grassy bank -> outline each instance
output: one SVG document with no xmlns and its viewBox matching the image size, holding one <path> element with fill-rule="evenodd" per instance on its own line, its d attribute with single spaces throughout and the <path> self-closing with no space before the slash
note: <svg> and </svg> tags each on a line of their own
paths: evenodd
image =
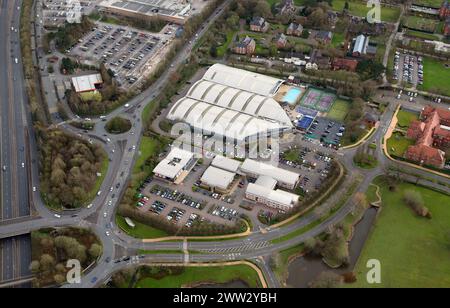
<svg viewBox="0 0 450 308">
<path fill-rule="evenodd" d="M 399 184 L 396 191 L 390 191 L 386 184 L 377 180 L 376 184 L 380 185 L 382 200 L 382 210 L 366 243 L 355 270 L 357 281 L 352 287 L 450 287 L 449 233 L 450 229 L 450 196 L 422 187 L 407 183 Z M 403 202 L 402 197 L 405 190 L 413 190 L 420 193 L 425 203 L 432 213 L 433 219 L 420 218 Z M 381 276 L 382 282 L 378 285 L 369 285 L 366 281 L 365 276 L 367 272 L 366 263 L 369 259 L 377 259 L 381 262 L 382 268 Z M 368 199 L 373 202 L 375 190 L 371 188 L 368 194 Z"/>
</svg>

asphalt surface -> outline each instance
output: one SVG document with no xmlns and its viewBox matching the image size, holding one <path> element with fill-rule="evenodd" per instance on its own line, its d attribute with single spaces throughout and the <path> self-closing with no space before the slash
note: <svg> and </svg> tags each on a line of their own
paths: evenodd
<svg viewBox="0 0 450 308">
<path fill-rule="evenodd" d="M 318 219 L 317 214 L 311 213 L 284 227 L 271 229 L 266 232 L 256 231 L 246 238 L 223 241 L 190 242 L 183 246 L 183 242 L 168 242 L 146 243 L 123 234 L 114 223 L 115 212 L 125 183 L 129 177 L 135 160 L 139 154 L 134 150 L 130 150 L 134 145 L 138 149 L 142 131 L 141 114 L 145 105 L 158 95 L 174 70 L 189 57 L 196 40 L 191 44 L 186 44 L 173 61 L 171 67 L 149 88 L 129 102 L 130 108 L 119 108 L 108 115 L 107 119 L 120 115 L 133 119 L 134 126 L 131 132 L 120 135 L 109 135 L 104 129 L 104 123 L 99 119 L 93 119 L 97 123 L 95 130 L 86 134 L 64 123 L 57 124 L 63 129 L 72 132 L 102 145 L 108 153 L 110 161 L 109 169 L 101 188 L 101 194 L 95 199 L 91 208 L 62 213 L 62 218 L 55 217 L 45 206 L 37 193 L 32 194 L 34 206 L 41 216 L 19 221 L 0 223 L 0 238 L 5 243 L 3 251 L 14 250 L 14 242 L 18 235 L 26 234 L 33 230 L 48 226 L 72 226 L 89 227 L 98 235 L 103 244 L 103 254 L 96 267 L 86 274 L 79 285 L 66 285 L 66 287 L 79 287 L 88 288 L 93 287 L 106 280 L 116 271 L 132 265 L 151 262 L 201 262 L 249 259 L 260 265 L 271 287 L 279 286 L 277 280 L 265 261 L 274 252 L 291 247 L 321 233 L 347 216 L 352 210 L 352 205 L 349 201 L 333 215 L 310 230 L 288 240 L 275 244 L 270 241 L 305 226 Z M 350 175 L 362 174 L 364 179 L 357 189 L 358 192 L 365 192 L 373 179 L 384 172 L 389 162 L 381 152 L 381 141 L 396 106 L 396 101 L 391 102 L 381 121 L 382 124 L 369 141 L 378 143 L 378 156 L 380 163 L 377 168 L 367 171 L 358 169 L 353 163 L 352 158 L 356 149 L 338 152 L 338 156 Z M 135 256 L 130 261 L 106 262 L 107 257 L 113 260 L 122 260 L 123 257 L 135 254 L 138 249 L 153 250 L 174 250 L 201 251 L 201 254 L 154 254 L 141 257 Z M 201 37 L 225 7 L 221 5 L 194 37 Z M 38 186 L 37 166 L 32 165 L 32 184 Z M 30 156 L 36 158 L 34 145 L 31 140 Z M 319 207 L 328 208 L 335 204 L 326 201 Z M 2 261 L 2 270 L 11 271 L 11 267 Z M 23 91 L 23 86 L 14 84 L 14 88 Z M 28 257 L 25 252 L 21 262 L 25 263 Z M 437 178 L 437 176 L 426 173 L 428 178 Z M 119 190 L 114 189 L 117 183 L 121 183 Z M 106 205 L 109 199 L 113 201 L 111 206 Z M 343 194 L 341 187 L 335 194 Z M 2 34 L 7 35 L 2 23 Z M 405 167 L 417 173 L 422 171 Z M 28 185 L 22 187 L 26 190 L 32 188 Z M 105 234 L 111 228 L 111 236 Z M 5 0 L 0 0 L 3 8 Z M 429 182 L 430 186 L 437 185 Z M 231 1 L 224 1 L 226 5 Z"/>
<path fill-rule="evenodd" d="M 21 55 L 18 30 L 20 21 L 20 11 L 21 1 L 0 0 L 0 41 L 4 44 L 0 50 L 0 66 L 3 70 L 0 74 L 0 125 L 1 129 L 0 140 L 1 162 L 2 167 L 0 185 L 2 189 L 0 219 L 1 223 L 30 215 L 29 197 L 28 192 L 29 187 L 26 137 L 27 139 L 27 117 L 25 111 L 26 97 L 23 82 L 23 74 L 21 62 Z M 9 280 L 28 275 L 29 257 L 31 249 L 29 236 L 25 235 L 16 238 L 6 239 L 1 242 L 1 258 L 2 268 L 0 280 Z"/>
</svg>

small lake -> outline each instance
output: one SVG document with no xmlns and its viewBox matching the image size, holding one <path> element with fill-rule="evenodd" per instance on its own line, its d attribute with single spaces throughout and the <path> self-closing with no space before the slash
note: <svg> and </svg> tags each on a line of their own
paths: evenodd
<svg viewBox="0 0 450 308">
<path fill-rule="evenodd" d="M 289 287 L 302 288 L 307 288 L 310 282 L 314 280 L 322 271 L 332 271 L 338 274 L 342 274 L 347 272 L 352 271 L 364 246 L 364 244 L 368 237 L 372 226 L 377 216 L 377 209 L 373 208 L 369 208 L 365 213 L 362 219 L 355 227 L 353 237 L 349 244 L 350 261 L 350 265 L 344 268 L 334 269 L 329 268 L 320 258 L 300 257 L 292 261 L 288 268 L 289 275 L 287 280 L 287 284 Z"/>
</svg>

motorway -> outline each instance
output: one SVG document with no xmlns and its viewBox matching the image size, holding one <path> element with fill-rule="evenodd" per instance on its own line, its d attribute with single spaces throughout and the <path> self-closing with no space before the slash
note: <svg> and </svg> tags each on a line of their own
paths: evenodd
<svg viewBox="0 0 450 308">
<path fill-rule="evenodd" d="M 191 262 L 223 261 L 249 259 L 260 265 L 270 286 L 276 287 L 280 285 L 266 264 L 267 258 L 274 252 L 293 246 L 321 233 L 340 221 L 353 210 L 352 203 L 348 202 L 333 215 L 310 230 L 291 239 L 274 244 L 270 241 L 314 222 L 320 217 L 314 212 L 307 215 L 284 227 L 270 229 L 266 232 L 256 231 L 246 238 L 223 241 L 187 242 L 164 242 L 146 243 L 123 234 L 114 223 L 115 213 L 124 185 L 130 177 L 133 164 L 139 153 L 132 149 L 134 145 L 138 150 L 144 124 L 140 119 L 144 107 L 159 94 L 173 72 L 190 56 L 195 40 L 190 44 L 186 44 L 173 61 L 171 66 L 153 85 L 129 102 L 130 108 L 121 107 L 107 115 L 107 120 L 119 115 L 129 118 L 133 123 L 132 131 L 121 135 L 110 135 L 104 129 L 104 123 L 99 119 L 95 119 L 96 124 L 95 129 L 87 134 L 63 122 L 55 124 L 61 128 L 102 145 L 107 152 L 110 160 L 108 172 L 100 189 L 102 193 L 94 200 L 92 208 L 64 213 L 58 218 L 46 208 L 38 193 L 32 194 L 32 200 L 39 217 L 31 217 L 22 221 L 16 220 L 0 223 L 0 239 L 4 242 L 2 254 L 11 258 L 2 258 L 2 267 L 4 280 L 12 279 L 13 261 L 25 264 L 31 257 L 25 253 L 18 260 L 11 252 L 23 236 L 33 230 L 49 226 L 72 226 L 89 227 L 94 231 L 103 243 L 103 254 L 96 267 L 83 277 L 81 285 L 67 285 L 67 287 L 93 287 L 105 280 L 115 271 L 133 264 L 151 262 L 174 262 L 178 263 Z M 16 154 L 10 142 L 14 142 L 20 146 L 21 137 L 9 141 L 4 149 L 5 138 L 14 139 L 11 133 L 4 134 L 4 120 L 17 125 L 7 126 L 8 132 L 12 130 L 18 135 L 25 122 L 23 115 L 23 90 L 22 77 L 17 75 L 17 82 L 11 83 L 9 77 L 21 73 L 20 65 L 14 66 L 12 55 L 7 51 L 0 51 L 0 64 L 4 64 L 8 73 L 0 76 L 0 90 L 10 92 L 14 101 L 22 99 L 21 104 L 13 104 L 5 103 L 5 95 L 0 95 L 2 110 L 2 149 L 2 165 L 5 158 L 17 172 L 21 170 L 20 165 L 12 166 L 12 154 Z M 378 156 L 380 163 L 378 167 L 369 171 L 360 170 L 353 165 L 352 157 L 356 149 L 338 152 L 338 157 L 350 175 L 361 174 L 365 177 L 356 191 L 365 192 L 375 176 L 384 173 L 389 162 L 381 152 L 381 141 L 396 106 L 396 102 L 392 101 L 381 121 L 382 125 L 370 139 L 378 144 Z M 4 190 L 3 180 L 9 185 L 8 199 L 26 196 L 33 185 L 38 187 L 38 177 L 37 166 L 31 165 L 32 184 L 26 183 L 13 187 L 13 177 L 8 175 L 9 170 L 2 175 L 2 190 Z M 168 254 L 164 253 L 132 258 L 129 262 L 106 262 L 107 257 L 115 260 L 135 254 L 138 249 L 153 250 L 177 250 L 200 251 L 200 254 Z M 226 0 L 222 6 L 218 7 L 194 37 L 201 38 L 230 1 Z M 0 0 L 2 4 L 0 14 L 10 13 L 17 18 L 14 8 L 20 1 Z M 11 26 L 0 15 L 1 33 L 5 38 L 15 33 L 10 33 Z M 4 118 L 4 112 L 14 108 L 12 114 L 16 120 L 22 114 L 22 119 L 19 124 L 8 117 Z M 36 158 L 33 140 L 30 135 L 30 156 Z M 319 206 L 328 209 L 335 204 L 328 200 Z M 26 175 L 14 180 L 18 184 L 27 181 Z M 344 195 L 341 187 L 335 194 Z M 14 160 L 26 159 L 19 154 Z M 430 173 L 426 175 L 431 178 L 438 178 Z M 11 212 L 15 203 L 10 201 Z M 117 183 L 121 184 L 119 190 L 115 188 Z M 13 188 L 19 190 L 18 194 L 14 194 Z M 18 37 L 12 37 L 13 41 L 18 42 Z M 111 236 L 105 235 L 110 228 Z M 112 206 L 106 205 L 112 199 Z M 415 174 L 421 172 L 414 169 Z"/>
<path fill-rule="evenodd" d="M 27 152 L 27 114 L 25 110 L 26 99 L 21 60 L 20 41 L 19 37 L 20 9 L 21 1 L 0 0 L 0 40 L 4 46 L 0 50 L 0 66 L 3 70 L 0 74 L 0 105 L 1 111 L 0 122 L 1 132 L 0 136 L 1 168 L 0 185 L 2 190 L 1 201 L 0 221 L 5 222 L 30 215 L 28 171 Z M 0 280 L 9 280 L 29 274 L 27 272 L 31 248 L 29 236 L 21 236 L 16 238 L 5 239 L 1 241 L 1 264 Z"/>
</svg>

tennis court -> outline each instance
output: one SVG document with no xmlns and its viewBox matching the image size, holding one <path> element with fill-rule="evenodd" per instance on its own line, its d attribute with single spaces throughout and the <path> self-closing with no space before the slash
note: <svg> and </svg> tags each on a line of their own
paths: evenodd
<svg viewBox="0 0 450 308">
<path fill-rule="evenodd" d="M 336 99 L 336 95 L 322 91 L 318 89 L 310 88 L 306 94 L 303 97 L 300 103 L 302 106 L 323 112 L 328 112 Z"/>
<path fill-rule="evenodd" d="M 350 103 L 347 101 L 341 99 L 337 99 L 331 108 L 326 117 L 337 121 L 342 122 L 344 121 L 349 111 L 350 107 Z"/>
</svg>

